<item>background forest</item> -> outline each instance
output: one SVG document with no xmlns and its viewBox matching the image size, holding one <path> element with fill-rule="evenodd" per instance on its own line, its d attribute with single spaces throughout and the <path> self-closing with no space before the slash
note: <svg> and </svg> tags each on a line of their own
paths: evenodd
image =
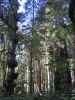
<svg viewBox="0 0 75 100">
<path fill-rule="evenodd" d="M 24 95 L 22 96 L 28 95 L 32 95 L 45 96 L 49 97 L 58 94 L 63 96 L 65 94 L 69 96 L 69 98 L 75 93 L 75 36 L 72 23 L 69 16 L 69 6 L 70 0 L 0 0 L 0 94 L 1 96 L 6 95 Z M 70 100 L 71 99 L 66 99 L 66 100 Z M 73 100 L 75 99 L 73 96 Z M 52 99 L 50 100 L 54 100 L 56 99 Z"/>
</svg>

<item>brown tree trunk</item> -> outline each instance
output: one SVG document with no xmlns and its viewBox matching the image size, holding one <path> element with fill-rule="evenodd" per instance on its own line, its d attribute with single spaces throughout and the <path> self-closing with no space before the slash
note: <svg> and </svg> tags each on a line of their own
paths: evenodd
<svg viewBox="0 0 75 100">
<path fill-rule="evenodd" d="M 37 79 L 37 83 L 39 91 L 37 92 L 41 93 L 41 67 L 40 60 L 38 60 L 38 66 Z"/>
</svg>

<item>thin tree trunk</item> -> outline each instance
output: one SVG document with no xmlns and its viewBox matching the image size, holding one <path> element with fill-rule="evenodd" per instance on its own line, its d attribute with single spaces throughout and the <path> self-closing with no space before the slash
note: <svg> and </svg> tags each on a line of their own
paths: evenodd
<svg viewBox="0 0 75 100">
<path fill-rule="evenodd" d="M 75 86 L 75 0 L 70 0 L 69 11 L 69 16 L 72 22 L 72 27 L 73 31 L 71 35 L 71 40 L 72 44 L 71 48 L 72 46 L 72 54 L 73 66 L 74 78 L 74 88 Z"/>
<path fill-rule="evenodd" d="M 32 58 L 32 46 L 31 46 L 31 48 L 30 48 L 30 66 L 29 69 L 30 69 L 30 94 L 33 94 L 34 91 L 34 83 L 33 83 L 33 63 L 32 63 L 32 59 L 34 59 Z M 31 44 L 32 45 L 32 44 Z"/>
<path fill-rule="evenodd" d="M 37 77 L 38 81 L 37 79 L 38 83 L 39 91 L 41 94 L 41 69 L 40 60 L 38 60 L 38 76 Z"/>
</svg>

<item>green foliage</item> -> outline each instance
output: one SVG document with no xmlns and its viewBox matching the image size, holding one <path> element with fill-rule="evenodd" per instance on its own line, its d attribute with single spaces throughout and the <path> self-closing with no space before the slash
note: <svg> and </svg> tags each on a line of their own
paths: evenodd
<svg viewBox="0 0 75 100">
<path fill-rule="evenodd" d="M 33 49 L 38 48 L 39 48 L 40 44 L 40 41 L 41 39 L 39 35 L 35 29 L 34 28 L 33 26 L 32 33 L 32 47 Z"/>
</svg>

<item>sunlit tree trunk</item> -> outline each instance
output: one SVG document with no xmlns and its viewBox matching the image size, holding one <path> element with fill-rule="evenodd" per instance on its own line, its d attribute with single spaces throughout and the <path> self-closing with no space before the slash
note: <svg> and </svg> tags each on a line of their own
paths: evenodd
<svg viewBox="0 0 75 100">
<path fill-rule="evenodd" d="M 41 91 L 41 68 L 40 59 L 38 59 L 38 71 L 37 76 L 37 80 L 39 91 L 40 93 Z"/>
</svg>

